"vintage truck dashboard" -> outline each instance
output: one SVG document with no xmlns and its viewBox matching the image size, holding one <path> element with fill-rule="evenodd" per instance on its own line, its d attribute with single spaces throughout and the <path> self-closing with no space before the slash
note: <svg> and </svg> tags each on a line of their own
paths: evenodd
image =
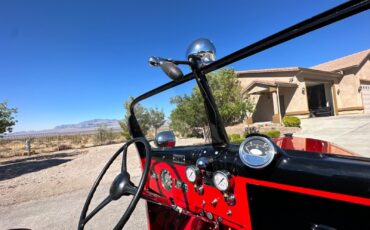
<svg viewBox="0 0 370 230">
<path fill-rule="evenodd" d="M 249 138 L 240 145 L 232 145 L 216 148 L 211 145 L 193 146 L 170 148 L 160 148 L 152 150 L 152 160 L 146 193 L 151 195 L 151 199 L 169 207 L 180 213 L 188 213 L 216 223 L 221 223 L 236 229 L 257 227 L 268 228 L 269 223 L 260 217 L 268 215 L 271 220 L 270 224 L 285 215 L 295 215 L 294 224 L 300 224 L 304 228 L 324 221 L 328 227 L 339 223 L 337 217 L 341 217 L 347 220 L 344 226 L 349 223 L 357 224 L 350 226 L 369 226 L 366 217 L 356 215 L 356 213 L 366 213 L 365 208 L 370 205 L 369 193 L 370 181 L 369 160 L 363 162 L 346 157 L 295 151 L 284 151 L 277 146 L 268 138 L 256 136 Z M 310 213 L 309 209 L 305 210 L 305 205 L 321 204 L 326 201 L 326 207 L 337 207 L 338 203 L 345 206 L 345 210 L 354 212 L 341 213 L 337 208 L 336 219 L 331 222 L 321 217 L 326 215 L 326 211 L 318 209 L 314 213 Z M 364 183 L 355 183 L 349 188 L 345 181 L 357 181 L 360 174 Z M 296 207 L 289 210 L 284 209 L 289 206 Z M 289 228 L 285 221 L 282 227 Z M 293 204 L 299 201 L 300 207 Z M 343 170 L 337 170 L 339 166 Z"/>
<path fill-rule="evenodd" d="M 243 164 L 235 153 L 238 148 L 236 147 L 226 150 L 216 150 L 210 145 L 195 148 L 193 147 L 185 147 L 176 149 L 176 153 L 166 150 L 153 151 L 152 162 L 152 166 L 150 172 L 149 189 L 150 191 L 168 199 L 169 203 L 180 211 L 188 211 L 213 221 L 227 221 L 236 225 L 240 224 L 242 212 L 237 210 L 247 210 L 246 194 L 246 190 L 239 187 L 241 183 L 235 183 L 235 179 L 238 181 L 235 163 Z"/>
</svg>

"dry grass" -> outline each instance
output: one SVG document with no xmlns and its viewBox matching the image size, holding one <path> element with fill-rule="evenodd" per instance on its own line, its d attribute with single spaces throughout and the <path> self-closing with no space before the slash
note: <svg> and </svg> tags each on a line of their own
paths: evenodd
<svg viewBox="0 0 370 230">
<path fill-rule="evenodd" d="M 26 146 L 27 138 L 17 139 L 0 139 L 0 158 L 5 158 L 15 156 L 33 155 L 34 154 L 50 152 L 71 149 L 79 149 L 83 148 L 116 143 L 120 143 L 124 141 L 124 138 L 118 133 L 113 133 L 111 137 L 107 140 L 99 140 L 99 137 L 95 134 L 66 135 L 64 136 L 49 136 L 43 137 L 31 138 L 31 150 L 30 155 Z"/>
</svg>

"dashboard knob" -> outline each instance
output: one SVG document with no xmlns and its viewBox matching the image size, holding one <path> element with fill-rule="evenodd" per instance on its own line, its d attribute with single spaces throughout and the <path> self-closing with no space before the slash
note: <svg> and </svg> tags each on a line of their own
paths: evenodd
<svg viewBox="0 0 370 230">
<path fill-rule="evenodd" d="M 217 203 L 218 203 L 218 199 L 216 198 L 211 201 L 211 205 L 214 207 L 216 207 Z"/>
<path fill-rule="evenodd" d="M 200 157 L 196 162 L 196 166 L 200 169 L 204 169 L 204 170 L 208 168 L 209 168 L 211 162 L 212 164 L 213 160 L 212 158 L 204 157 Z"/>
<path fill-rule="evenodd" d="M 197 191 L 199 195 L 203 195 L 204 193 L 204 187 L 202 186 L 198 186 L 200 187 L 195 187 L 196 193 Z"/>
<path fill-rule="evenodd" d="M 234 195 L 232 194 L 230 194 L 227 198 L 227 204 L 230 206 L 234 206 L 236 203 L 236 199 Z"/>
</svg>

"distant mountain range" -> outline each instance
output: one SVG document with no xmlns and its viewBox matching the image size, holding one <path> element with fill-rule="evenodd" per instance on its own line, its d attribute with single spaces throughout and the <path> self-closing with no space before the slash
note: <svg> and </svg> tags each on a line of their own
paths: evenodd
<svg viewBox="0 0 370 230">
<path fill-rule="evenodd" d="M 58 130 L 75 129 L 79 130 L 80 129 L 96 129 L 102 126 L 105 126 L 109 128 L 113 128 L 120 127 L 119 124 L 119 120 L 113 119 L 95 119 L 91 120 L 85 121 L 75 124 L 68 124 L 60 125 L 55 127 L 54 130 Z"/>
<path fill-rule="evenodd" d="M 91 120 L 85 121 L 75 124 L 67 124 L 59 125 L 55 127 L 52 129 L 41 130 L 37 131 L 23 131 L 11 133 L 6 135 L 5 138 L 9 137 L 10 138 L 18 137 L 23 136 L 47 136 L 57 134 L 65 135 L 81 133 L 91 133 L 95 132 L 98 128 L 103 126 L 113 130 L 116 131 L 120 130 L 119 120 L 115 119 L 95 119 Z"/>
</svg>

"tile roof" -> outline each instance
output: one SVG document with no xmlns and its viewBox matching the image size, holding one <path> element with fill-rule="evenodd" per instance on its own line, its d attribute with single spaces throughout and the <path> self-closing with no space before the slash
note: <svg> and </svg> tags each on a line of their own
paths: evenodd
<svg viewBox="0 0 370 230">
<path fill-rule="evenodd" d="M 297 71 L 301 69 L 298 67 L 286 67 L 284 68 L 277 68 L 261 69 L 251 70 L 235 71 L 239 74 L 252 73 L 260 73 L 277 72 L 286 72 Z"/>
<path fill-rule="evenodd" d="M 370 53 L 370 49 L 346 56 L 327 62 L 311 67 L 313 69 L 324 71 L 337 71 L 351 67 L 359 66 L 368 56 Z"/>
</svg>

